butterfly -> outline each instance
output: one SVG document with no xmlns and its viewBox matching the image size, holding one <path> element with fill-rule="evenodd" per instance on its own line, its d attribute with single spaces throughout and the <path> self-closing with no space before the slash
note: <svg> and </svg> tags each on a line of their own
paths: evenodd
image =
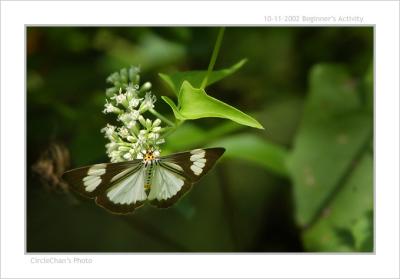
<svg viewBox="0 0 400 279">
<path fill-rule="evenodd" d="M 94 198 L 96 203 L 102 207 L 113 213 L 120 214 L 125 214 L 130 213 L 144 204 L 146 200 L 152 205 L 161 208 L 170 207 L 191 188 L 192 184 L 196 182 L 210 170 L 226 150 L 223 148 L 208 148 L 204 149 L 196 149 L 158 158 L 152 150 L 147 150 L 142 159 L 138 159 L 124 162 L 95 164 L 66 171 L 63 175 L 63 177 L 73 189 L 82 195 L 89 198 Z"/>
</svg>

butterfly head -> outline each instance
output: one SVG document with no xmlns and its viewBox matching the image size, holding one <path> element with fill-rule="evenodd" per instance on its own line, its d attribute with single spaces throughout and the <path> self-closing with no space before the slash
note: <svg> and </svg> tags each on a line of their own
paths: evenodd
<svg viewBox="0 0 400 279">
<path fill-rule="evenodd" d="M 150 149 L 151 150 L 146 150 L 145 154 L 143 156 L 143 161 L 145 164 L 157 160 L 157 159 L 159 156 L 159 152 L 157 151 L 152 150 Z"/>
</svg>

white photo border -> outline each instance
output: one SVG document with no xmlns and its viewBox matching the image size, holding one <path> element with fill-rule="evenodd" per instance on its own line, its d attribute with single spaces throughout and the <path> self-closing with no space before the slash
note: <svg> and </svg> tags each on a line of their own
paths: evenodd
<svg viewBox="0 0 400 279">
<path fill-rule="evenodd" d="M 254 1 L 195 1 L 191 2 L 175 1 L 59 1 L 2 1 L 1 6 L 1 100 L 1 189 L 0 196 L 1 218 L 1 262 L 0 269 L 2 278 L 58 278 L 93 277 L 97 278 L 168 277 L 204 277 L 255 278 L 262 277 L 285 278 L 320 278 L 326 276 L 332 278 L 399 278 L 399 79 L 399 2 L 395 1 L 272 1 L 268 2 Z M 291 254 L 287 253 L 255 254 L 66 254 L 33 255 L 25 253 L 25 184 L 26 180 L 25 149 L 26 126 L 25 101 L 26 92 L 25 87 L 26 68 L 25 37 L 26 27 L 34 25 L 76 25 L 96 26 L 135 25 L 170 26 L 174 25 L 255 26 L 325 26 L 322 22 L 308 23 L 266 22 L 266 16 L 286 16 L 294 14 L 311 17 L 363 16 L 363 22 L 346 22 L 338 26 L 374 26 L 375 48 L 375 111 L 375 139 L 375 211 L 375 253 L 361 254 Z M 40 263 L 51 258 L 66 261 L 63 263 Z M 82 259 L 79 264 L 74 259 Z"/>
</svg>

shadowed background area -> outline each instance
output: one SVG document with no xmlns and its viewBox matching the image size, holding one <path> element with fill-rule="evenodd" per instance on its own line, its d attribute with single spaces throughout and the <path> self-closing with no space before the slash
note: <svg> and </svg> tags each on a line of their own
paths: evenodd
<svg viewBox="0 0 400 279">
<path fill-rule="evenodd" d="M 130 65 L 140 65 L 142 82 L 149 81 L 153 84 L 152 92 L 159 98 L 155 106 L 166 116 L 173 114 L 160 97 L 164 95 L 174 98 L 173 94 L 160 78 L 159 73 L 171 74 L 178 71 L 206 70 L 219 28 L 182 27 L 168 28 L 123 27 L 116 28 L 29 27 L 27 31 L 27 221 L 27 252 L 291 252 L 314 251 L 334 252 L 347 251 L 364 252 L 373 250 L 373 27 L 282 28 L 245 27 L 227 27 L 215 69 L 229 68 L 244 57 L 249 61 L 234 74 L 206 88 L 209 94 L 255 117 L 266 129 L 260 130 L 238 125 L 227 120 L 211 118 L 187 122 L 168 138 L 162 150 L 166 153 L 208 146 L 220 146 L 228 149 L 218 165 L 173 207 L 168 209 L 158 209 L 146 205 L 127 216 L 113 215 L 95 205 L 93 200 L 86 199 L 70 191 L 67 184 L 59 178 L 65 169 L 108 161 L 105 150 L 106 141 L 100 131 L 112 118 L 102 113 L 105 100 L 106 76 Z"/>
</svg>

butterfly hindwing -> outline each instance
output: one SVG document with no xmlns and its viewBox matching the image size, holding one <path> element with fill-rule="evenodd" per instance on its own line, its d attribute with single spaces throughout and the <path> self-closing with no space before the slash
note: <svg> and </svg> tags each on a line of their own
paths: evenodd
<svg viewBox="0 0 400 279">
<path fill-rule="evenodd" d="M 173 154 L 172 155 L 160 158 L 160 164 L 156 167 L 152 185 L 152 189 L 148 198 L 151 204 L 160 207 L 168 207 L 172 205 L 190 189 L 193 183 L 197 182 L 202 177 L 211 169 L 217 160 L 224 153 L 225 149 L 221 148 L 211 148 L 207 149 L 196 149 L 191 151 Z"/>
<path fill-rule="evenodd" d="M 95 200 L 97 204 L 110 211 L 114 213 L 123 214 L 130 213 L 136 208 L 141 206 L 147 198 L 144 186 L 145 182 L 145 169 L 142 163 L 132 171 L 126 175 L 122 172 L 116 175 L 110 187 L 98 196 L 97 196 Z"/>
<path fill-rule="evenodd" d="M 161 163 L 155 168 L 151 190 L 148 197 L 150 204 L 162 208 L 170 207 L 191 188 L 192 184 L 188 178 L 184 176 L 180 170 L 183 170 L 177 165 L 175 165 L 176 171 L 171 167 L 172 163 Z"/>
</svg>

